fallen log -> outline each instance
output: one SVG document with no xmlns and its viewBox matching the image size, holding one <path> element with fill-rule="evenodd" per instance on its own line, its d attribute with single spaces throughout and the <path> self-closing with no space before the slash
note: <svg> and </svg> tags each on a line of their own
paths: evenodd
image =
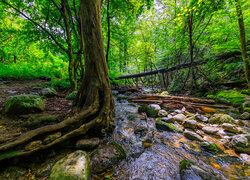
<svg viewBox="0 0 250 180">
<path fill-rule="evenodd" d="M 208 99 L 204 99 L 189 97 L 174 96 L 170 96 L 158 95 L 150 94 L 152 95 L 145 95 L 129 99 L 129 101 L 134 102 L 136 102 L 138 100 L 173 100 L 185 102 L 204 103 L 207 104 L 214 104 L 217 102 L 214 100 Z"/>
<path fill-rule="evenodd" d="M 229 52 L 217 55 L 211 58 L 203 59 L 194 61 L 189 63 L 185 63 L 177 65 L 170 67 L 167 66 L 167 67 L 162 68 L 151 71 L 129 75 L 120 76 L 116 78 L 116 80 L 123 79 L 136 78 L 145 76 L 150 75 L 152 75 L 165 72 L 169 72 L 173 71 L 187 68 L 204 64 L 208 62 L 210 60 L 214 60 L 219 61 L 217 60 L 227 59 L 231 57 L 238 56 L 236 55 L 241 55 L 241 52 L 239 51 L 235 51 L 233 52 Z"/>
</svg>

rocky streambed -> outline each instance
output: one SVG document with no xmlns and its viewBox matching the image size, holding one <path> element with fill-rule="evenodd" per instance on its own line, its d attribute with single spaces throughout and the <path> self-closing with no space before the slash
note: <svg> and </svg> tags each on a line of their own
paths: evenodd
<svg viewBox="0 0 250 180">
<path fill-rule="evenodd" d="M 128 102 L 126 96 L 120 95 L 114 91 L 116 106 L 115 122 L 116 126 L 112 134 L 108 134 L 102 138 L 95 137 L 94 134 L 70 141 L 57 146 L 56 148 L 36 153 L 30 158 L 12 159 L 9 167 L 1 166 L 0 175 L 0 179 L 90 179 L 136 179 L 140 180 L 177 179 L 249 179 L 250 171 L 249 164 L 250 142 L 249 120 L 246 113 L 242 120 L 230 116 L 219 112 L 215 114 L 205 114 L 191 113 L 184 109 L 174 109 L 168 110 L 156 104 L 147 105 L 147 106 Z M 28 148 L 32 148 L 40 143 L 45 143 L 48 141 L 52 141 L 61 136 L 59 132 L 46 137 L 43 142 L 32 142 Z M 52 100 L 63 102 L 67 106 L 71 104 L 71 100 L 65 100 L 62 97 L 54 99 L 51 95 L 46 99 L 45 110 L 51 108 L 47 103 Z M 32 119 L 23 117 L 18 124 L 22 131 L 22 124 L 27 122 L 32 123 Z M 46 118 L 42 118 L 35 125 L 39 124 Z M 62 106 L 63 111 L 67 112 L 66 106 Z M 52 115 L 56 114 L 56 108 L 55 111 L 49 111 Z M 129 96 L 136 96 L 139 94 L 132 94 Z M 2 119 L 0 123 L 7 121 Z"/>
</svg>

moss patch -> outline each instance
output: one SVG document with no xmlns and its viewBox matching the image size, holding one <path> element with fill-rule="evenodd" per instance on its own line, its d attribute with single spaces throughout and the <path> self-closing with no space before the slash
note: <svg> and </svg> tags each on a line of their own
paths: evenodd
<svg viewBox="0 0 250 180">
<path fill-rule="evenodd" d="M 4 153 L 5 154 L 0 154 L 0 160 L 11 158 L 16 156 L 24 152 L 12 151 L 12 152 Z"/>
<path fill-rule="evenodd" d="M 180 170 L 188 168 L 192 165 L 194 165 L 194 163 L 187 160 L 183 160 L 181 161 L 179 166 Z"/>
<path fill-rule="evenodd" d="M 242 107 L 242 105 L 245 101 L 245 99 L 247 96 L 246 94 L 242 94 L 241 92 L 233 90 L 223 90 L 225 91 L 221 91 L 214 95 L 207 95 L 207 98 L 211 98 L 216 100 L 217 102 L 222 103 L 223 103 L 235 106 L 236 107 Z"/>
</svg>

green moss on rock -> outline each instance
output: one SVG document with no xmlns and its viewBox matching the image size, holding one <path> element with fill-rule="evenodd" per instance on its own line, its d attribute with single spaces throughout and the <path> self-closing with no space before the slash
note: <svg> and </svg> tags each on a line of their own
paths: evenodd
<svg viewBox="0 0 250 180">
<path fill-rule="evenodd" d="M 17 96 L 13 96 L 8 99 L 5 105 L 5 112 L 8 114 L 13 115 L 30 114 L 28 113 L 40 112 L 45 110 L 45 101 L 40 97 L 36 95 L 15 95 Z"/>
<path fill-rule="evenodd" d="M 74 100 L 77 94 L 77 91 L 74 91 L 70 93 L 66 98 L 66 100 Z"/>
</svg>

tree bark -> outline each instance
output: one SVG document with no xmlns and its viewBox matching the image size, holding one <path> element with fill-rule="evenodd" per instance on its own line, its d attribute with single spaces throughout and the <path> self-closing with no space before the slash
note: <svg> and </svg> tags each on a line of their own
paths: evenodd
<svg viewBox="0 0 250 180">
<path fill-rule="evenodd" d="M 240 0 L 235 0 L 235 4 L 237 13 L 239 27 L 240 35 L 241 51 L 242 57 L 245 67 L 245 75 L 248 85 L 249 91 L 250 89 L 250 61 L 247 56 L 247 48 L 246 37 L 244 23 L 242 9 L 240 4 Z"/>
<path fill-rule="evenodd" d="M 108 28 L 107 41 L 107 45 L 106 56 L 106 60 L 108 64 L 109 51 L 110 47 L 110 15 L 109 11 L 110 5 L 110 0 L 107 0 L 107 22 Z"/>
</svg>

